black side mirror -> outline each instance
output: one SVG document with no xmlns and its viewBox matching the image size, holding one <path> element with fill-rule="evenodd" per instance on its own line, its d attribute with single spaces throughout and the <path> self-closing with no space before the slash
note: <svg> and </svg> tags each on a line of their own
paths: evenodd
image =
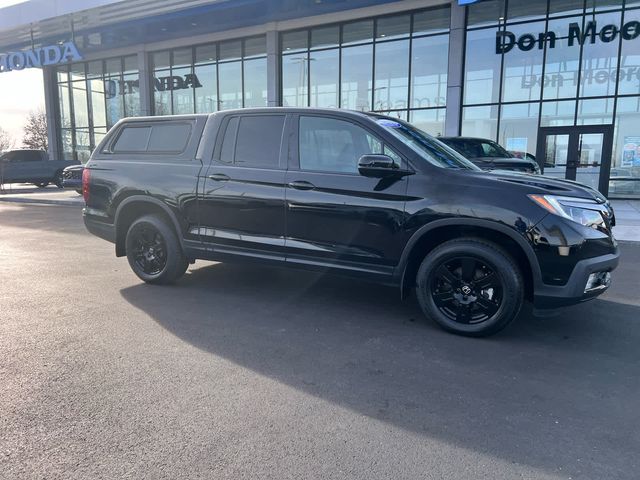
<svg viewBox="0 0 640 480">
<path fill-rule="evenodd" d="M 399 171 L 399 167 L 392 158 L 386 155 L 378 154 L 368 154 L 361 156 L 358 162 L 358 170 L 361 175 L 368 177 L 381 178 L 397 174 Z"/>
</svg>

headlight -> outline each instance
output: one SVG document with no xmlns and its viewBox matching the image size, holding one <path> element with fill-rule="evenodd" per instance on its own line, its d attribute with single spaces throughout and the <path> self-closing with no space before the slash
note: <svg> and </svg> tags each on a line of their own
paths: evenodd
<svg viewBox="0 0 640 480">
<path fill-rule="evenodd" d="M 582 225 L 597 229 L 601 229 L 604 225 L 604 219 L 600 211 L 602 207 L 599 203 L 594 200 L 571 197 L 566 197 L 551 195 L 528 195 L 533 201 L 546 210 L 552 213 L 563 217 Z"/>
</svg>

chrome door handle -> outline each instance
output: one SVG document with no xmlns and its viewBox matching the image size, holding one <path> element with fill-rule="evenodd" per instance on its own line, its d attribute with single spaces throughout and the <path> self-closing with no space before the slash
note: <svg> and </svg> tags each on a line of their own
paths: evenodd
<svg viewBox="0 0 640 480">
<path fill-rule="evenodd" d="M 299 190 L 312 190 L 316 188 L 312 183 L 305 181 L 295 181 L 288 183 L 288 187 Z"/>
<path fill-rule="evenodd" d="M 214 181 L 229 181 L 230 179 L 230 177 L 224 174 L 219 173 L 217 174 L 213 174 L 208 176 L 208 178 Z"/>
</svg>

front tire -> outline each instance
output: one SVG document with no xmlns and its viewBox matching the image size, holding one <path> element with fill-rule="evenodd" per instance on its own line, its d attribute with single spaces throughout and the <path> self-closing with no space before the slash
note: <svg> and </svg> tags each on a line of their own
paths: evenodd
<svg viewBox="0 0 640 480">
<path fill-rule="evenodd" d="M 139 278 L 148 283 L 155 284 L 166 284 L 173 283 L 185 273 L 188 267 L 188 261 L 183 252 L 177 236 L 172 227 L 158 215 L 146 215 L 134 221 L 127 232 L 125 243 L 127 258 L 132 269 Z"/>
<path fill-rule="evenodd" d="M 461 335 L 478 337 L 491 335 L 503 329 L 517 317 L 523 304 L 524 294 L 524 281 L 519 268 L 511 256 L 496 244 L 481 239 L 464 238 L 446 242 L 430 252 L 423 261 L 417 273 L 416 290 L 418 301 L 425 316 L 434 320 L 445 330 Z"/>
</svg>

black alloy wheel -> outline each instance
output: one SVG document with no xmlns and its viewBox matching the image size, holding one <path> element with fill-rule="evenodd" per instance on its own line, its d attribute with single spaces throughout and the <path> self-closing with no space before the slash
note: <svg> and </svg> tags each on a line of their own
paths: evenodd
<svg viewBox="0 0 640 480">
<path fill-rule="evenodd" d="M 520 269 L 510 254 L 498 245 L 480 238 L 463 238 L 448 241 L 437 247 L 426 256 L 419 268 L 416 278 L 416 292 L 420 306 L 425 316 L 436 321 L 445 330 L 466 336 L 487 336 L 502 330 L 518 316 L 524 300 L 524 280 Z"/>
<path fill-rule="evenodd" d="M 488 265 L 486 261 L 471 257 L 459 257 L 451 260 L 442 262 L 436 269 L 429 283 L 429 290 L 433 300 L 439 311 L 453 321 L 463 324 L 476 324 L 487 321 L 499 310 L 504 290 L 501 277 L 495 273 L 495 267 Z"/>
<path fill-rule="evenodd" d="M 133 245 L 133 254 L 136 264 L 141 271 L 150 276 L 158 275 L 162 272 L 166 265 L 167 260 L 166 253 L 166 245 L 159 231 L 150 224 L 146 224 L 136 230 L 132 239 Z"/>
<path fill-rule="evenodd" d="M 129 263 L 135 274 L 145 282 L 155 284 L 165 284 L 172 283 L 184 274 L 188 267 L 189 263 L 183 252 L 181 245 L 174 229 L 164 218 L 158 215 L 146 215 L 135 220 L 128 229 L 125 240 L 126 255 Z"/>
</svg>

